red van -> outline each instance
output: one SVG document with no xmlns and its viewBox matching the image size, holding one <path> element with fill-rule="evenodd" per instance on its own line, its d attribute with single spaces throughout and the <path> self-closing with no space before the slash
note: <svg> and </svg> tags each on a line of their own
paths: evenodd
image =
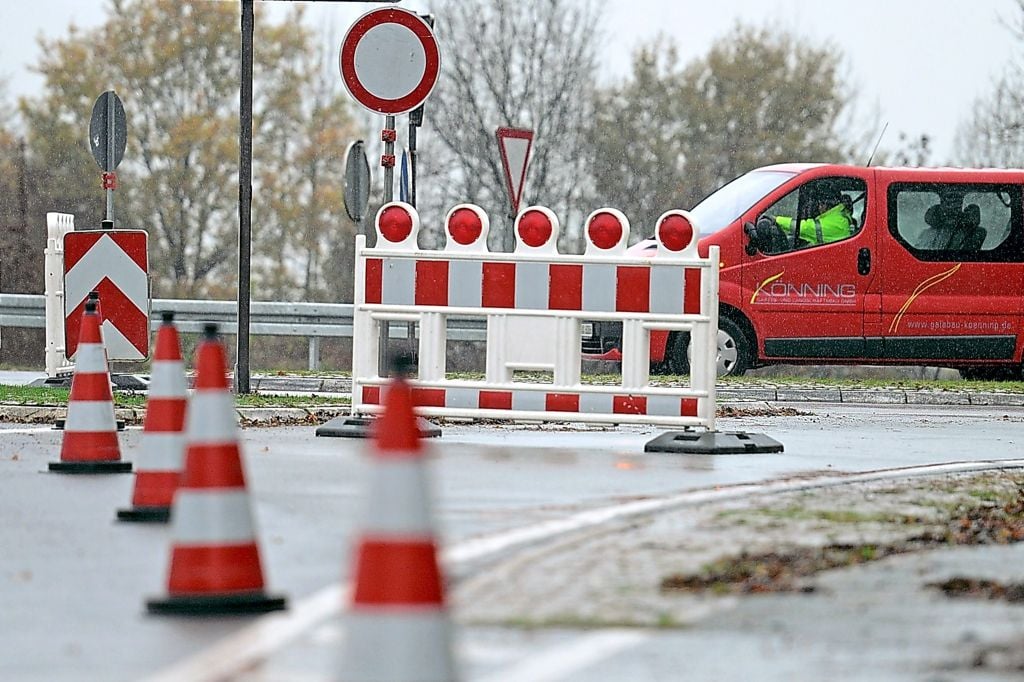
<svg viewBox="0 0 1024 682">
<path fill-rule="evenodd" d="M 752 367 L 776 363 L 934 365 L 958 368 L 966 378 L 1020 378 L 1022 371 L 1024 284 L 1024 170 L 992 170 L 862 167 L 820 164 L 785 164 L 761 168 L 742 175 L 705 198 L 690 212 L 701 235 L 699 250 L 704 257 L 710 244 L 721 247 L 718 374 L 737 375 Z M 652 367 L 674 373 L 688 373 L 688 337 L 685 333 L 654 332 L 651 343 Z M 617 359 L 620 330 L 614 323 L 595 322 L 584 325 L 583 350 L 590 358 Z M 839 197 L 849 229 L 822 235 L 819 200 L 824 196 Z M 653 239 L 632 246 L 631 253 L 654 253 Z"/>
</svg>

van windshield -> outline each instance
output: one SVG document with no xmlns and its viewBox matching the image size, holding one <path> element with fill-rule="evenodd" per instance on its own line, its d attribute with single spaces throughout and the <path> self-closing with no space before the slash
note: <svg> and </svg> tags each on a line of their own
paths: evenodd
<svg viewBox="0 0 1024 682">
<path fill-rule="evenodd" d="M 742 175 L 712 193 L 695 206 L 690 212 L 701 235 L 712 234 L 731 224 L 759 200 L 794 176 L 795 172 L 758 170 Z"/>
</svg>

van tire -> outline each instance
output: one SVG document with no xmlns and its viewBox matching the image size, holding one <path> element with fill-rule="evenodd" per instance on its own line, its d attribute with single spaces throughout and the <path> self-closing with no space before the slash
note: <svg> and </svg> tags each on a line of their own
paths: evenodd
<svg viewBox="0 0 1024 682">
<path fill-rule="evenodd" d="M 752 367 L 753 344 L 748 335 L 740 325 L 728 317 L 720 316 L 719 321 L 718 350 L 717 356 L 718 368 L 718 376 L 741 376 Z M 672 337 L 666 359 L 666 364 L 670 373 L 677 375 L 688 375 L 690 371 L 689 349 L 690 335 L 686 333 L 675 333 Z"/>
</svg>

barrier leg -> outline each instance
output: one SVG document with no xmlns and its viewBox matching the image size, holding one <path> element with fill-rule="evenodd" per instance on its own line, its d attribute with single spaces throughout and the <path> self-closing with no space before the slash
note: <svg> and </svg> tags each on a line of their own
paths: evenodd
<svg viewBox="0 0 1024 682">
<path fill-rule="evenodd" d="M 486 383 L 509 383 L 512 379 L 512 372 L 507 365 L 507 327 L 508 319 L 506 315 L 490 315 L 487 319 L 486 356 Z"/>
<path fill-rule="evenodd" d="M 649 332 L 639 320 L 625 320 L 623 324 L 621 369 L 622 373 L 622 386 L 624 390 L 638 390 L 647 387 L 649 381 L 650 359 L 650 345 Z"/>
<path fill-rule="evenodd" d="M 577 386 L 580 382 L 581 364 L 580 323 L 576 318 L 557 318 L 555 334 L 555 360 L 553 376 L 553 385 L 558 386 Z"/>
<path fill-rule="evenodd" d="M 419 347 L 418 380 L 423 381 L 441 381 L 445 379 L 446 361 L 446 316 L 440 313 L 432 312 L 423 312 L 419 324 Z"/>
</svg>

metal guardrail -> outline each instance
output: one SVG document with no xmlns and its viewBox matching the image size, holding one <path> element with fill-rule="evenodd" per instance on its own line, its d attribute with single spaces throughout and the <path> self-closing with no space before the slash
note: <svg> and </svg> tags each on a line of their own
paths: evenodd
<svg viewBox="0 0 1024 682">
<path fill-rule="evenodd" d="M 250 330 L 251 335 L 278 336 L 300 336 L 309 338 L 309 369 L 319 369 L 319 339 L 326 337 L 353 337 L 353 305 L 347 304 L 300 302 L 252 302 Z M 152 299 L 150 325 L 155 331 L 159 326 L 162 311 L 175 312 L 175 322 L 180 332 L 199 333 L 205 323 L 216 322 L 224 334 L 235 334 L 237 330 L 237 305 L 235 301 L 207 301 L 183 299 Z M 45 296 L 29 294 L 0 294 L 0 327 L 45 328 Z M 450 316 L 447 321 L 448 339 L 459 341 L 486 341 L 486 322 L 484 318 Z M 400 339 L 409 338 L 410 331 L 406 323 L 392 323 L 388 338 Z"/>
</svg>

